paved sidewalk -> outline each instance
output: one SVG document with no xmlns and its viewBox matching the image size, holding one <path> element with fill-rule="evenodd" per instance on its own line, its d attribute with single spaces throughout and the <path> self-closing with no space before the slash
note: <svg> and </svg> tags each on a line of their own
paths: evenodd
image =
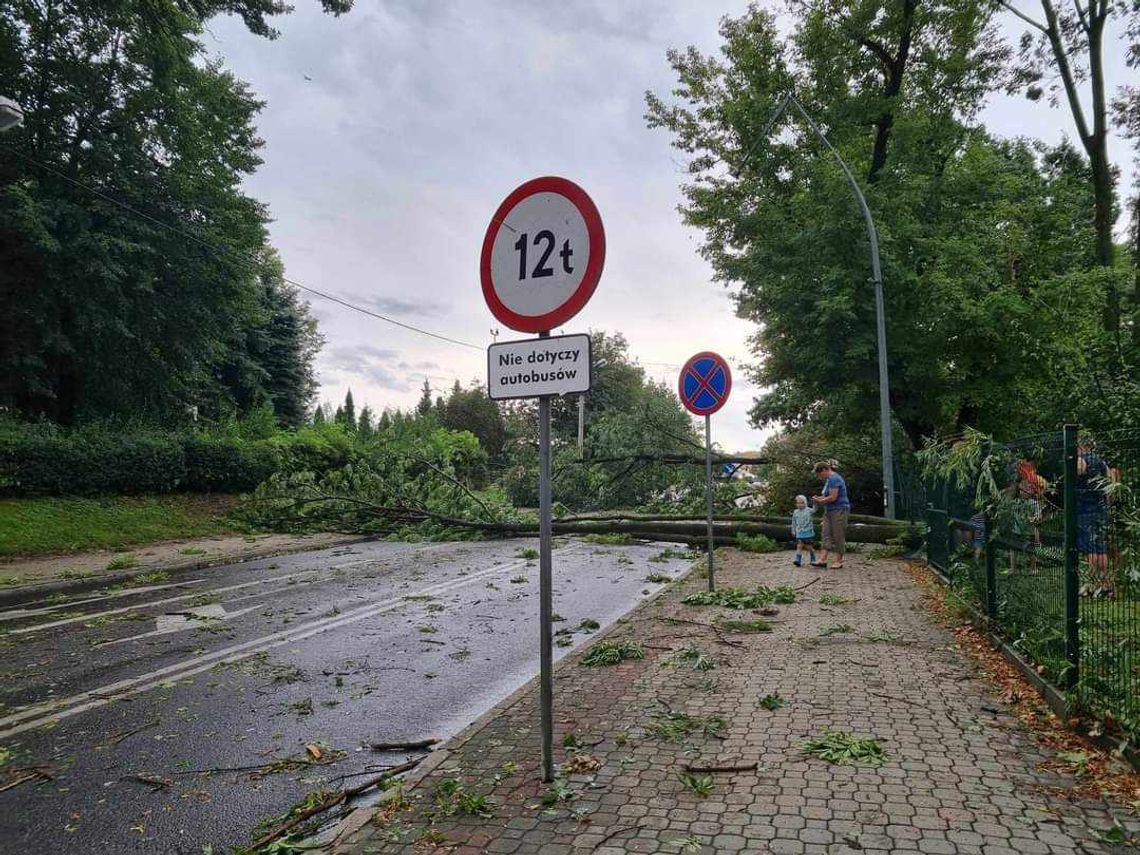
<svg viewBox="0 0 1140 855">
<path fill-rule="evenodd" d="M 1117 851 L 1099 836 L 1118 816 L 1125 836 L 1140 835 L 1137 818 L 1105 802 L 1073 802 L 1062 797 L 1073 777 L 1040 767 L 1058 759 L 1038 744 L 973 675 L 949 632 L 935 625 L 919 605 L 920 590 L 897 561 L 870 561 L 852 554 L 845 571 L 823 576 L 772 617 L 773 633 L 724 635 L 732 644 L 718 643 L 718 633 L 704 626 L 666 621 L 669 616 L 710 623 L 717 615 L 754 618 L 755 614 L 679 604 L 684 595 L 705 585 L 694 575 L 643 606 L 606 634 L 609 639 L 634 638 L 647 647 L 645 660 L 587 669 L 575 655 L 562 663 L 555 678 L 557 761 L 569 759 L 562 738 L 574 734 L 582 770 L 598 762 L 597 770 L 568 775 L 561 794 L 573 797 L 545 809 L 540 803 L 548 788 L 538 782 L 539 738 L 534 684 L 505 702 L 430 759 L 407 795 L 408 808 L 393 803 L 354 832 L 343 835 L 336 853 L 383 853 L 432 851 L 530 853 L 717 852 L 829 853 L 882 852 L 1029 854 Z M 831 728 L 878 739 L 888 758 L 883 766 L 834 766 L 801 752 L 801 742 Z M 788 553 L 754 557 L 733 552 L 718 575 L 721 585 L 804 585 L 817 574 L 791 567 Z M 656 738 L 650 728 L 670 711 L 725 720 L 724 737 L 690 736 L 681 745 Z M 458 779 L 464 792 L 488 796 L 489 819 L 439 809 L 432 803 L 440 783 Z M 701 799 L 679 779 L 684 765 L 727 766 L 758 763 L 757 771 L 715 773 L 712 793 Z M 678 661 L 676 652 L 695 645 L 713 658 L 716 669 L 700 672 Z M 781 695 L 787 705 L 770 712 L 759 701 L 768 693 Z M 820 605 L 824 594 L 851 598 L 845 605 Z"/>
</svg>

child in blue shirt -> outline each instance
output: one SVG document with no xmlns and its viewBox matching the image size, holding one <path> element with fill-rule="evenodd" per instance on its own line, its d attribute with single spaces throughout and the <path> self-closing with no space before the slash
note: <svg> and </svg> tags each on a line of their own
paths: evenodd
<svg viewBox="0 0 1140 855">
<path fill-rule="evenodd" d="M 796 540 L 796 552 L 793 563 L 798 567 L 802 566 L 802 554 L 805 552 L 809 553 L 809 563 L 815 562 L 815 553 L 813 543 L 815 535 L 813 513 L 812 509 L 808 505 L 807 496 L 799 495 L 795 498 L 796 508 L 792 514 L 791 530 Z"/>
</svg>

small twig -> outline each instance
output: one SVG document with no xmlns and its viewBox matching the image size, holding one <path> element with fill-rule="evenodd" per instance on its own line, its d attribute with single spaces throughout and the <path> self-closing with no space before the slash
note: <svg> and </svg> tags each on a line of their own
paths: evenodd
<svg viewBox="0 0 1140 855">
<path fill-rule="evenodd" d="M 330 759 L 317 761 L 304 758 L 282 758 L 256 765 L 232 767 L 217 767 L 174 771 L 169 774 L 176 775 L 207 774 L 234 772 L 259 771 L 268 773 L 278 766 L 301 766 L 305 767 L 330 765 L 342 759 L 344 755 L 330 757 Z"/>
<path fill-rule="evenodd" d="M 594 851 L 596 851 L 613 838 L 630 831 L 637 831 L 641 826 L 624 826 L 616 829 L 605 836 L 594 846 Z"/>
<path fill-rule="evenodd" d="M 11 771 L 20 773 L 17 777 L 0 787 L 0 792 L 12 789 L 26 782 L 37 779 L 50 780 L 54 780 L 54 776 L 51 773 L 40 768 L 30 768 Z"/>
<path fill-rule="evenodd" d="M 142 773 L 124 776 L 122 780 L 134 780 L 148 785 L 155 791 L 168 788 L 173 786 L 173 780 L 154 775 L 150 775 Z"/>
<path fill-rule="evenodd" d="M 749 764 L 725 766 L 696 766 L 685 764 L 684 771 L 692 773 L 726 773 L 752 771 L 758 771 L 758 763 L 754 762 Z"/>
<path fill-rule="evenodd" d="M 795 589 L 796 592 L 802 591 L 819 581 L 821 577 L 816 577 L 809 582 L 803 585 L 796 588 Z"/>
<path fill-rule="evenodd" d="M 429 749 L 441 741 L 437 738 L 429 738 L 421 740 L 408 742 L 380 743 L 370 743 L 368 747 L 374 751 L 385 751 L 416 750 Z"/>
<path fill-rule="evenodd" d="M 119 744 L 128 738 L 142 731 L 150 728 L 156 726 L 161 723 L 161 717 L 157 717 L 135 729 L 116 735 L 109 740 L 110 744 L 115 745 Z"/>
<path fill-rule="evenodd" d="M 875 697 L 900 702 L 914 706 L 925 706 L 924 702 L 915 701 L 891 695 L 870 691 L 866 693 Z"/>
</svg>

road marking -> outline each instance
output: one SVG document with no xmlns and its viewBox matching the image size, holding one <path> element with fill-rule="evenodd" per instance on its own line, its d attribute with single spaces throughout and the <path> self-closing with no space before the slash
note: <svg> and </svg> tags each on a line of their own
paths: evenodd
<svg viewBox="0 0 1140 855">
<path fill-rule="evenodd" d="M 0 719 L 0 739 L 6 739 L 31 729 L 113 703 L 117 700 L 184 679 L 223 664 L 235 662 L 279 646 L 288 644 L 408 605 L 408 598 L 440 594 L 469 585 L 488 577 L 506 573 L 527 565 L 526 559 L 499 565 L 454 579 L 427 586 L 417 591 L 374 603 L 328 618 L 324 618 L 205 654 L 140 675 L 61 699 L 56 699 L 29 707 Z"/>
<path fill-rule="evenodd" d="M 49 606 L 31 609 L 16 609 L 0 612 L 0 621 L 17 619 L 51 612 L 110 599 L 148 593 L 173 588 L 179 588 L 202 583 L 205 579 L 196 579 L 171 584 L 147 586 L 111 592 L 107 594 L 81 600 L 60 602 Z"/>
<path fill-rule="evenodd" d="M 277 581 L 277 579 L 256 581 L 218 588 L 198 591 L 194 593 L 152 601 L 145 603 L 98 612 L 85 614 L 9 631 L 13 635 L 30 633 L 61 626 L 99 619 L 99 618 L 134 611 L 138 611 L 160 605 L 208 596 L 212 594 L 258 586 L 263 584 L 267 581 Z"/>
<path fill-rule="evenodd" d="M 161 635 L 214 626 L 213 621 L 228 621 L 253 611 L 261 606 L 255 605 L 246 608 L 228 612 L 221 605 L 209 605 L 188 609 L 184 612 L 159 615 L 156 619 L 156 626 L 154 630 L 125 638 L 106 641 L 93 645 L 96 649 Z"/>
</svg>

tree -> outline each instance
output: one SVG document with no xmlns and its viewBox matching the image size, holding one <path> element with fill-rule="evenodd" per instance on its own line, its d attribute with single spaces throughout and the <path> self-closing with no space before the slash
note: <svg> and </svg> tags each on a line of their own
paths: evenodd
<svg viewBox="0 0 1140 855">
<path fill-rule="evenodd" d="M 312 425 L 315 427 L 323 426 L 327 421 L 324 405 L 319 403 L 314 409 L 312 417 Z"/>
<path fill-rule="evenodd" d="M 1140 4 L 1106 0 L 1073 0 L 1071 11 L 1052 0 L 1040 0 L 1041 17 L 1037 18 L 1023 11 L 1011 0 L 1000 0 L 1001 4 L 1032 28 L 1021 39 L 1019 61 L 1010 83 L 1010 91 L 1023 90 L 1031 100 L 1038 100 L 1046 93 L 1042 83 L 1048 71 L 1056 72 L 1049 85 L 1049 103 L 1054 106 L 1064 102 L 1072 118 L 1090 167 L 1089 178 L 1093 191 L 1096 264 L 1111 269 L 1114 265 L 1113 227 L 1116 217 L 1115 174 L 1108 152 L 1108 137 L 1110 126 L 1109 99 L 1104 70 L 1104 53 L 1110 21 L 1118 18 L 1126 29 L 1128 65 L 1135 68 L 1140 60 Z M 1109 279 L 1103 324 L 1111 333 L 1119 329 L 1121 317 L 1120 295 L 1113 281 Z M 1125 100 L 1131 91 L 1123 86 L 1118 96 Z M 1087 80 L 1087 94 L 1080 91 Z"/>
<path fill-rule="evenodd" d="M 0 0 L 0 80 L 27 113 L 24 128 L 6 134 L 0 169 L 0 406 L 31 417 L 45 416 L 64 423 L 123 414 L 145 414 L 155 420 L 182 420 L 190 407 L 223 412 L 243 406 L 227 396 L 227 365 L 252 407 L 266 400 L 282 401 L 281 419 L 293 423 L 301 409 L 270 381 L 276 366 L 244 361 L 248 334 L 276 311 L 265 307 L 264 281 L 279 275 L 267 247 L 265 207 L 241 192 L 242 181 L 260 164 L 254 118 L 262 105 L 241 82 L 205 56 L 200 38 L 206 18 L 219 13 L 238 14 L 256 34 L 273 35 L 267 20 L 289 9 L 275 0 L 236 0 L 150 4 L 80 0 Z M 326 0 L 326 8 L 337 15 L 350 7 L 347 0 Z M 302 377 L 294 398 L 309 398 Z M 289 299 L 279 292 L 276 309 Z"/>
<path fill-rule="evenodd" d="M 267 263 L 262 278 L 257 312 L 248 328 L 241 330 L 228 346 L 225 362 L 218 368 L 217 378 L 220 382 L 209 416 L 228 410 L 228 402 L 235 404 L 239 413 L 247 412 L 261 401 L 271 404 L 278 426 L 294 429 L 303 424 L 316 389 L 313 361 L 324 340 L 308 312 L 308 304 L 299 300 L 296 289 L 282 279 L 279 262 L 273 257 Z"/>
<path fill-rule="evenodd" d="M 1088 260 L 1092 210 L 1082 165 L 1071 152 L 996 140 L 971 123 L 985 93 L 997 84 L 1003 55 L 991 31 L 986 3 L 814 2 L 800 4 L 791 40 L 785 39 L 770 14 L 754 8 L 741 19 L 724 21 L 722 58 L 706 57 L 694 50 L 669 53 L 679 80 L 673 105 L 649 93 L 649 124 L 672 132 L 675 146 L 691 156 L 684 219 L 706 232 L 703 250 L 721 281 L 736 288 L 738 314 L 756 323 L 754 381 L 766 390 L 752 411 L 755 424 L 809 425 L 855 436 L 874 430 L 878 387 L 874 312 L 865 229 L 845 178 L 815 138 L 790 121 L 787 135 L 758 140 L 780 95 L 792 87 L 855 173 L 875 177 L 866 189 L 882 245 L 893 413 L 916 448 L 924 437 L 988 419 L 1004 433 L 1039 424 L 1045 402 L 1054 398 L 1041 368 L 1043 351 L 1068 350 L 1067 315 L 1050 300 L 1052 280 Z M 1099 311 L 1100 297 L 1084 289 L 1082 299 Z M 1011 387 L 1042 394 L 1010 396 Z"/>
<path fill-rule="evenodd" d="M 376 428 L 374 419 L 370 406 L 366 405 L 361 410 L 357 427 L 357 433 L 363 439 L 369 439 L 375 432 Z"/>
<path fill-rule="evenodd" d="M 465 391 L 456 380 L 448 398 L 438 409 L 440 421 L 443 427 L 459 431 L 466 430 L 475 435 L 484 449 L 493 460 L 502 453 L 506 437 L 506 428 L 498 405 L 490 399 L 482 386 L 475 384 Z"/>
<path fill-rule="evenodd" d="M 433 406 L 431 394 L 432 390 L 428 381 L 425 377 L 423 384 L 421 397 L 416 407 L 416 413 L 421 417 L 429 415 L 432 411 Z"/>
<path fill-rule="evenodd" d="M 342 410 L 338 411 L 339 418 L 336 420 L 344 425 L 348 431 L 355 431 L 357 427 L 357 420 L 356 411 L 351 389 L 347 390 Z"/>
</svg>

